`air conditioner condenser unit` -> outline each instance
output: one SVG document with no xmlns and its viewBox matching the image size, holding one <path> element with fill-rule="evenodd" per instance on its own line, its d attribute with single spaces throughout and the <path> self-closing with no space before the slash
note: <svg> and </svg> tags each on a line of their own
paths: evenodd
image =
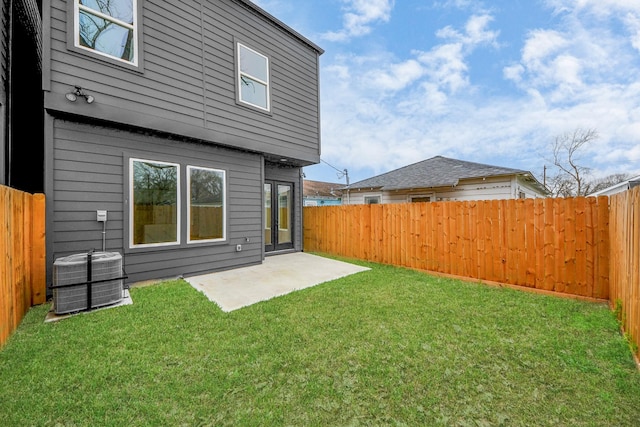
<svg viewBox="0 0 640 427">
<path fill-rule="evenodd" d="M 124 277 L 122 263 L 122 256 L 116 252 L 91 252 L 87 253 L 76 254 L 56 259 L 53 265 L 53 305 L 55 314 L 62 314 L 91 309 L 120 302 L 124 296 Z"/>
</svg>

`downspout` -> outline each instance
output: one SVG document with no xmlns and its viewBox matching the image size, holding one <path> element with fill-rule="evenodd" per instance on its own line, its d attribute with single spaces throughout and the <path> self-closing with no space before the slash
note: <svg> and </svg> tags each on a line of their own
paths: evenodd
<svg viewBox="0 0 640 427">
<path fill-rule="evenodd" d="M 297 193 L 300 201 L 298 204 L 298 209 L 300 217 L 300 230 L 298 234 L 300 237 L 300 251 L 304 253 L 304 200 L 304 176 L 303 171 L 301 166 L 299 169 L 299 176 L 298 189 Z M 294 249 L 295 251 L 295 244 Z M 295 233 L 295 227 L 294 230 Z"/>
</svg>

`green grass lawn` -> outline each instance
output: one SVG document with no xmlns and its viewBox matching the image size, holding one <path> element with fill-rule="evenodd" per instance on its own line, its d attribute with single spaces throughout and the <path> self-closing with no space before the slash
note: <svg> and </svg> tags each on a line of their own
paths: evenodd
<svg viewBox="0 0 640 427">
<path fill-rule="evenodd" d="M 612 312 L 606 305 L 569 300 L 439 278 L 404 269 L 364 263 L 372 270 L 294 293 L 226 314 L 185 282 L 174 281 L 130 291 L 135 304 L 76 316 L 56 323 L 43 323 L 49 304 L 33 308 L 0 354 L 0 426 L 53 425 L 74 426 L 203 425 L 295 425 L 302 426 L 349 425 L 558 425 L 633 426 L 640 421 L 640 376 Z"/>
</svg>

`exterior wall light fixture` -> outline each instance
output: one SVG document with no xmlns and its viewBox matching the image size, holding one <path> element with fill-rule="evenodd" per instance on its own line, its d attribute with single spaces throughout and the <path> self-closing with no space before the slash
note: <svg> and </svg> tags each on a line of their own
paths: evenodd
<svg viewBox="0 0 640 427">
<path fill-rule="evenodd" d="M 76 101 L 78 97 L 83 97 L 88 104 L 90 104 L 94 102 L 95 98 L 91 95 L 86 94 L 82 88 L 78 86 L 75 86 L 75 90 L 71 92 L 65 94 L 66 99 L 72 102 Z"/>
</svg>

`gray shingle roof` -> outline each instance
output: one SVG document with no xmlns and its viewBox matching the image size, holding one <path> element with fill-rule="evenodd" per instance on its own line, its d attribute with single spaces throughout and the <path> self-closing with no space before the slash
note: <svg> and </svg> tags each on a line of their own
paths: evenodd
<svg viewBox="0 0 640 427">
<path fill-rule="evenodd" d="M 403 189 L 454 186 L 462 179 L 489 177 L 510 175 L 531 174 L 528 171 L 489 165 L 453 159 L 440 156 L 432 158 L 397 169 L 374 177 L 350 184 L 349 189 L 372 188 L 380 188 L 384 190 L 399 190 Z"/>
</svg>

